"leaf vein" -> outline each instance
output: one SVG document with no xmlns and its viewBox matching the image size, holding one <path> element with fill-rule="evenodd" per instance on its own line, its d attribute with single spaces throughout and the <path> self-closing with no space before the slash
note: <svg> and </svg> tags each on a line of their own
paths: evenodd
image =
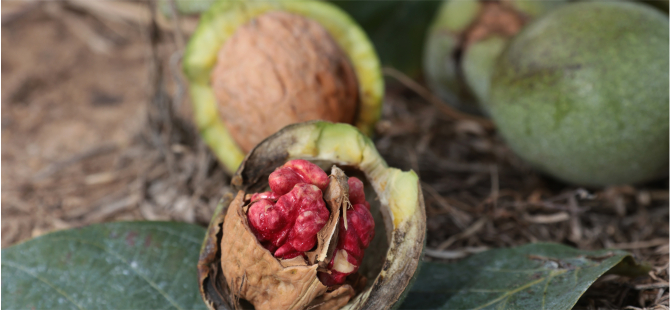
<svg viewBox="0 0 670 310">
<path fill-rule="evenodd" d="M 14 268 L 27 274 L 41 281 L 63 296 L 80 310 L 84 310 L 84 308 L 76 302 L 68 295 L 64 292 L 60 290 L 53 284 L 41 277 L 28 270 L 27 267 L 22 266 L 22 265 L 11 262 L 11 263 L 5 260 L 1 263 L 3 265 Z"/>
<path fill-rule="evenodd" d="M 545 271 L 550 272 L 557 269 L 545 268 L 525 269 L 503 269 L 487 268 L 483 268 L 484 270 L 492 272 L 496 272 L 507 273 L 505 272 L 514 273 L 524 273 L 541 271 Z"/>
<path fill-rule="evenodd" d="M 171 304 L 176 308 L 180 310 L 183 310 L 180 306 L 161 289 L 156 284 L 141 273 L 126 260 L 120 255 L 115 252 L 111 251 L 105 247 L 96 243 L 88 241 L 82 239 L 66 237 L 61 237 L 52 239 L 57 239 L 70 240 L 93 246 L 98 248 L 105 252 L 109 253 L 119 260 L 126 264 L 136 274 L 145 281 Z"/>
<path fill-rule="evenodd" d="M 474 308 L 475 310 L 482 309 L 496 303 L 497 302 L 518 292 L 534 285 L 540 283 L 546 279 L 544 278 L 539 278 L 538 280 L 532 281 L 513 290 L 511 290 L 499 296 L 498 298 L 494 299 L 487 303 L 476 308 Z"/>
<path fill-rule="evenodd" d="M 543 292 L 542 301 L 542 310 L 545 310 L 546 305 L 545 305 L 547 293 L 548 288 L 551 281 L 556 276 L 564 273 L 568 271 L 566 270 L 557 270 L 550 272 L 548 276 L 547 275 L 546 280 Z"/>
<path fill-rule="evenodd" d="M 503 310 L 505 309 L 506 305 L 510 298 L 510 296 L 507 296 L 499 306 L 498 309 Z"/>
</svg>

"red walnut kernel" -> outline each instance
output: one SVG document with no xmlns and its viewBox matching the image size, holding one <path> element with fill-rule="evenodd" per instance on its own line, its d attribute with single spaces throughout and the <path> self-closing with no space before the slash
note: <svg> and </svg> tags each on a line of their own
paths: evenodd
<svg viewBox="0 0 670 310">
<path fill-rule="evenodd" d="M 340 218 L 338 236 L 338 242 L 333 257 L 328 265 L 328 269 L 331 273 L 320 272 L 318 276 L 321 282 L 327 286 L 331 286 L 344 283 L 347 276 L 356 272 L 362 261 L 364 254 L 364 250 L 367 248 L 374 237 L 375 233 L 374 229 L 375 225 L 374 220 L 370 212 L 370 205 L 365 199 L 365 195 L 362 181 L 354 177 L 350 177 L 347 182 L 349 186 L 349 197 L 352 207 L 345 209 L 346 215 L 347 216 Z"/>
<path fill-rule="evenodd" d="M 325 206 L 321 190 L 325 189 L 328 185 L 329 179 L 325 172 L 316 165 L 306 160 L 297 159 L 289 161 L 269 175 L 269 184 L 272 191 L 253 194 L 250 198 L 251 203 L 248 214 L 250 226 L 263 246 L 279 258 L 288 259 L 298 256 L 303 252 L 308 251 L 315 245 L 318 231 L 324 226 L 329 217 L 329 213 Z"/>
<path fill-rule="evenodd" d="M 246 197 L 251 200 L 247 215 L 250 227 L 259 242 L 277 258 L 281 258 L 283 262 L 301 255 L 313 264 L 317 263 L 329 271 L 318 273 L 318 279 L 327 287 L 343 284 L 348 276 L 357 272 L 364 256 L 364 252 L 374 237 L 374 220 L 370 212 L 370 204 L 365 200 L 364 183 L 356 177 L 347 178 L 341 169 L 334 166 L 330 177 L 316 165 L 306 160 L 292 160 L 272 172 L 269 177 L 270 192 L 257 193 Z M 316 259 L 319 253 L 307 252 L 314 248 L 317 242 L 326 242 L 324 249 L 322 244 L 316 250 L 331 260 Z M 337 224 L 337 244 L 328 245 L 335 230 Z M 331 215 L 324 202 L 324 191 L 332 212 L 337 212 Z M 328 222 L 329 232 L 320 232 Z M 319 234 L 328 234 L 319 238 Z M 341 210 L 343 216 L 339 216 Z"/>
<path fill-rule="evenodd" d="M 370 212 L 366 206 L 362 204 L 354 204 L 352 208 L 346 210 L 347 214 L 348 229 L 344 228 L 344 219 L 342 217 L 339 224 L 338 241 L 333 258 L 328 265 L 329 274 L 321 271 L 318 275 L 321 282 L 327 286 L 331 286 L 344 283 L 347 276 L 356 272 L 361 264 L 364 255 L 364 251 L 370 244 L 375 235 L 374 226 L 375 228 L 374 220 Z"/>
<path fill-rule="evenodd" d="M 316 244 L 316 234 L 326 223 L 329 217 L 329 213 L 325 206 L 320 189 L 314 185 L 303 183 L 299 183 L 289 192 L 278 199 L 276 203 L 269 199 L 262 199 L 254 203 L 249 207 L 248 214 L 249 223 L 260 243 L 270 251 L 274 253 L 275 257 L 286 259 L 296 257 L 309 250 Z"/>
<path fill-rule="evenodd" d="M 365 205 L 368 210 L 370 209 L 370 205 L 365 199 L 364 186 L 362 181 L 355 177 L 348 178 L 349 192 L 349 199 L 351 204 L 361 204 Z"/>
<path fill-rule="evenodd" d="M 240 191 L 228 208 L 223 226 L 223 235 L 228 237 L 221 238 L 221 271 L 234 300 L 241 297 L 252 303 L 257 310 L 295 309 L 333 310 L 344 306 L 355 293 L 353 287 L 346 284 L 328 293 L 328 288 L 319 281 L 316 276 L 318 265 L 308 265 L 284 266 L 272 254 L 257 243 L 257 237 L 251 232 L 244 206 L 244 192 Z"/>
<path fill-rule="evenodd" d="M 249 224 L 260 243 L 271 252 L 275 252 L 277 248 L 286 242 L 286 238 L 290 229 L 289 224 L 288 211 L 280 208 L 282 206 L 275 206 L 271 200 L 265 199 L 261 199 L 250 206 L 248 213 Z"/>
<path fill-rule="evenodd" d="M 261 15 L 238 28 L 219 50 L 216 64 L 211 74 L 212 87 L 218 104 L 219 113 L 231 135 L 245 153 L 265 138 L 288 124 L 319 119 L 335 122 L 352 123 L 355 117 L 358 100 L 358 83 L 352 66 L 347 56 L 323 26 L 318 22 L 298 15 L 285 12 L 273 11 Z"/>
<path fill-rule="evenodd" d="M 279 199 L 280 195 L 277 194 L 270 191 L 267 192 L 257 193 L 251 195 L 249 200 L 252 203 L 256 202 L 262 199 L 268 199 L 274 202 L 275 202 Z"/>
<path fill-rule="evenodd" d="M 273 193 L 280 195 L 283 195 L 291 191 L 296 184 L 301 183 L 306 183 L 316 185 L 321 191 L 325 190 L 329 183 L 329 179 L 326 173 L 316 165 L 308 161 L 300 159 L 296 159 L 288 162 L 271 173 L 269 177 L 269 185 Z"/>
</svg>

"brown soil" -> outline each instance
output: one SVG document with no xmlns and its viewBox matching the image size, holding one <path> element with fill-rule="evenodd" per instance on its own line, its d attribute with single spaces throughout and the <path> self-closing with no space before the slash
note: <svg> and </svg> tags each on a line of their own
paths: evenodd
<svg viewBox="0 0 670 310">
<path fill-rule="evenodd" d="M 74 35 L 68 27 L 55 16 L 41 7 L 32 9 L 25 17 L 2 26 L 2 156 L 2 247 L 51 229 L 68 227 L 67 221 L 62 221 L 52 208 L 64 212 L 89 207 L 89 203 L 106 195 L 108 182 L 86 182 L 85 178 L 107 170 L 113 163 L 114 155 L 122 145 L 129 145 L 133 133 L 141 125 L 140 118 L 146 102 L 146 45 L 141 43 L 139 26 L 127 29 L 126 36 L 115 41 L 113 50 L 107 54 L 93 52 L 83 40 Z M 51 174 L 55 164 L 71 159 L 73 155 L 97 149 L 104 151 L 92 160 L 61 168 L 61 174 Z M 101 26 L 92 16 L 77 16 L 92 27 Z M 6 7 L 25 5 L 17 2 L 2 2 L 3 22 Z"/>
<path fill-rule="evenodd" d="M 112 10 L 93 11 L 60 3 L 2 2 L 2 248 L 51 231 L 116 220 L 174 220 L 206 225 L 219 198 L 228 190 L 229 178 L 197 136 L 191 124 L 177 62 L 181 45 L 179 33 L 162 24 L 159 31 L 152 31 L 146 19 L 129 20 L 111 14 Z M 622 248 L 654 266 L 650 277 L 635 279 L 613 276 L 602 277 L 579 301 L 577 309 L 611 309 L 630 308 L 668 309 L 668 179 L 637 186 L 623 186 L 604 189 L 581 189 L 539 175 L 512 154 L 487 122 L 454 113 L 410 83 L 395 83 L 397 75 L 389 79 L 382 121 L 377 125 L 376 145 L 390 165 L 403 169 L 414 169 L 422 179 L 428 217 L 427 260 L 453 261 L 484 249 L 514 246 L 537 241 L 558 242 L 583 249 Z M 139 13 L 147 13 L 145 4 L 136 4 Z"/>
</svg>

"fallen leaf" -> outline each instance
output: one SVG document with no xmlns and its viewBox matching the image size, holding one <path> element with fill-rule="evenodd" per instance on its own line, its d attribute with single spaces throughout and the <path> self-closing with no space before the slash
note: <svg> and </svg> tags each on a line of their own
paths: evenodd
<svg viewBox="0 0 670 310">
<path fill-rule="evenodd" d="M 559 244 L 545 243 L 535 243 L 515 248 L 490 250 L 473 255 L 462 261 L 450 264 L 433 262 L 427 262 L 422 265 L 419 275 L 401 309 L 550 309 L 554 310 L 571 309 L 590 285 L 608 271 L 614 271 L 618 274 L 633 275 L 644 275 L 649 269 L 635 263 L 629 253 L 617 250 L 583 251 Z"/>
<path fill-rule="evenodd" d="M 2 309 L 206 309 L 198 289 L 196 266 L 200 248 L 205 232 L 204 228 L 196 225 L 166 222 L 118 222 L 97 225 L 51 233 L 2 250 L 1 273 Z"/>
</svg>

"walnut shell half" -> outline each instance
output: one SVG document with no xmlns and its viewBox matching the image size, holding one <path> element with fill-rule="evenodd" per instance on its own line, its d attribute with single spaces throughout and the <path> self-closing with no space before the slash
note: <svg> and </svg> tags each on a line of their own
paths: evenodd
<svg viewBox="0 0 670 310">
<path fill-rule="evenodd" d="M 315 121 L 288 126 L 263 141 L 249 153 L 233 178 L 232 185 L 238 192 L 237 196 L 227 195 L 219 205 L 211 222 L 202 248 L 198 268 L 200 288 L 204 300 L 210 309 L 236 309 L 245 303 L 239 300 L 242 295 L 253 301 L 257 309 L 354 309 L 389 309 L 400 304 L 417 272 L 425 241 L 425 207 L 418 177 L 413 171 L 405 172 L 387 166 L 369 139 L 350 125 Z M 366 191 L 365 195 L 371 203 L 371 212 L 375 221 L 375 237 L 367 249 L 359 272 L 369 280 L 329 289 L 319 282 L 316 273 L 319 263 L 279 261 L 260 245 L 248 228 L 243 208 L 245 193 L 257 193 L 266 189 L 269 174 L 284 163 L 295 158 L 306 159 L 326 169 L 336 164 L 349 176 L 355 176 L 364 182 Z M 270 294 L 284 294 L 285 298 L 272 298 L 273 302 L 263 305 L 263 292 Z"/>
</svg>

